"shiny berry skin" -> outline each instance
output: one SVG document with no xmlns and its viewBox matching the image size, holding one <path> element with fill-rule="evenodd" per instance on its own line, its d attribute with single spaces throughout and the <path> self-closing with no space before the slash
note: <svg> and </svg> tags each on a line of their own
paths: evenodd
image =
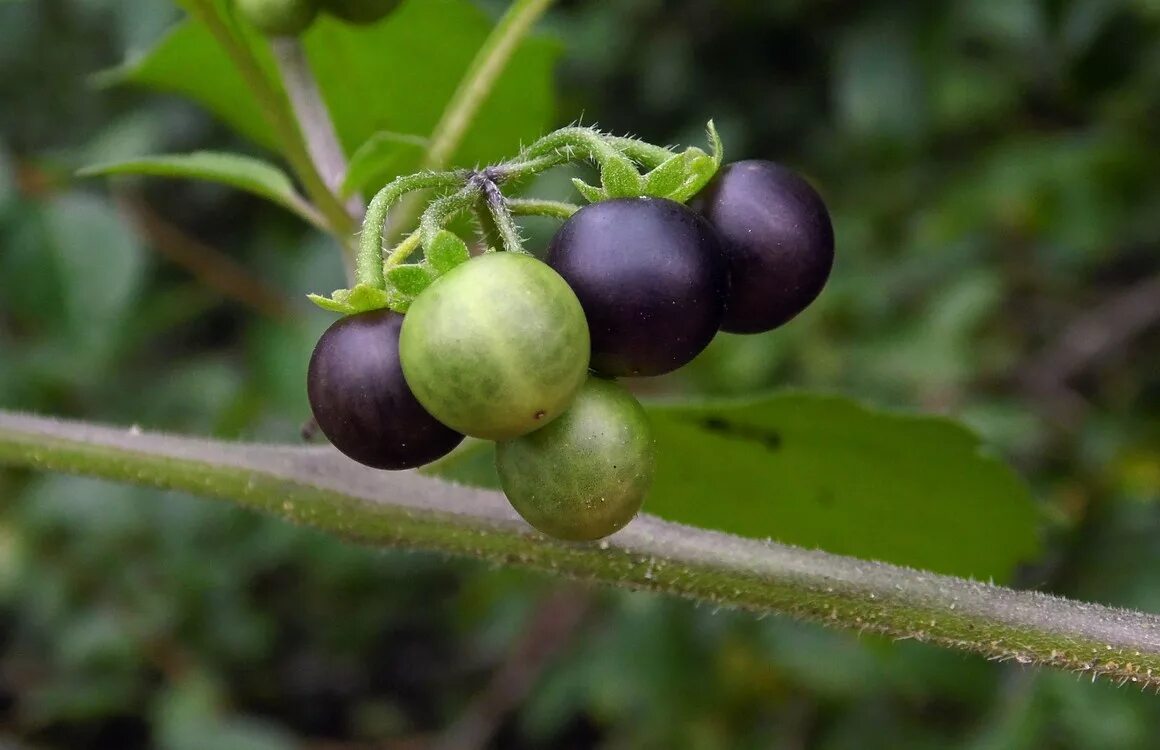
<svg viewBox="0 0 1160 750">
<path fill-rule="evenodd" d="M 235 0 L 238 11 L 246 20 L 264 34 L 271 36 L 295 36 L 305 31 L 313 23 L 318 11 L 318 0 Z"/>
<path fill-rule="evenodd" d="M 728 281 L 726 265 L 716 233 L 702 217 L 682 205 L 666 199 L 645 197 L 607 200 L 584 206 L 562 225 L 552 240 L 545 260 L 572 286 L 587 316 L 592 343 L 591 367 L 597 372 L 613 376 L 652 376 L 671 372 L 689 362 L 709 344 L 721 324 Z"/>
<path fill-rule="evenodd" d="M 327 13 L 349 24 L 362 25 L 367 25 L 375 23 L 386 16 L 400 4 L 401 0 L 322 0 L 323 7 Z"/>
<path fill-rule="evenodd" d="M 730 272 L 730 287 L 722 330 L 737 333 L 756 333 L 771 330 L 789 321 L 814 301 L 825 285 L 834 261 L 834 235 L 829 213 L 820 196 L 800 175 L 771 161 L 751 160 L 727 164 L 690 204 L 709 220 L 721 237 Z"/>
<path fill-rule="evenodd" d="M 648 418 L 643 408 L 629 392 L 614 382 L 591 376 L 567 412 L 545 428 L 511 441 L 499 443 L 496 449 L 496 466 L 502 487 L 513 506 L 528 523 L 549 536 L 570 541 L 589 541 L 603 538 L 625 526 L 640 509 L 654 477 L 655 449 Z"/>
<path fill-rule="evenodd" d="M 398 470 L 422 466 L 448 453 L 462 441 L 463 436 L 440 423 L 419 404 L 405 381 L 399 359 L 399 340 L 403 316 L 386 309 L 344 317 L 332 324 L 320 337 L 309 362 L 307 388 L 312 412 L 321 430 L 336 448 L 352 459 L 373 468 Z"/>
</svg>

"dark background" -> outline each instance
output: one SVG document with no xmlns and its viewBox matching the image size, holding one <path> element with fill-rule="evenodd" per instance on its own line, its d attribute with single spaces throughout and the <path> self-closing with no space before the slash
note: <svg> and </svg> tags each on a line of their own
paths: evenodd
<svg viewBox="0 0 1160 750">
<path fill-rule="evenodd" d="M 666 389 L 734 395 L 782 385 L 841 390 L 875 403 L 956 415 L 976 429 L 1027 476 L 1041 505 L 1045 553 L 1019 574 L 1022 585 L 1160 613 L 1160 6 L 1152 0 L 735 1 L 560 2 L 544 26 L 566 46 L 559 72 L 559 122 L 578 119 L 665 143 L 701 143 L 704 121 L 715 117 L 732 157 L 772 157 L 805 172 L 831 204 L 839 243 L 836 271 L 822 299 L 791 326 L 767 336 L 721 338 Z M 0 746 L 20 748 L 201 748 L 349 750 L 389 747 L 811 748 L 1154 748 L 1160 700 L 1152 694 L 929 648 L 724 612 L 652 596 L 566 586 L 555 580 L 440 557 L 364 550 L 219 504 L 70 477 L 0 472 Z M 157 0 L 19 0 L 0 3 L 0 406 L 217 436 L 293 440 L 308 411 L 301 383 L 311 344 L 330 317 L 308 308 L 303 293 L 341 286 L 341 267 L 326 240 L 262 201 L 213 185 L 151 181 L 123 190 L 70 177 L 75 167 L 129 153 L 236 147 L 236 137 L 194 107 L 163 96 L 94 87 L 89 76 L 147 47 L 178 15 Z"/>
</svg>

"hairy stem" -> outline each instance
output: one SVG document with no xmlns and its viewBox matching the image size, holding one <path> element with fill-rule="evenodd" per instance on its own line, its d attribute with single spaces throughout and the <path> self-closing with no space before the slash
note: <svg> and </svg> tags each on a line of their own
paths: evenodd
<svg viewBox="0 0 1160 750">
<path fill-rule="evenodd" d="M 478 208 L 481 224 L 494 235 L 494 239 L 498 241 L 497 249 L 501 248 L 508 252 L 525 253 L 519 231 L 508 209 L 507 201 L 494 181 L 485 178 L 482 182 Z"/>
<path fill-rule="evenodd" d="M 538 216 L 566 220 L 579 210 L 580 206 L 573 203 L 558 201 L 534 199 L 513 198 L 507 200 L 507 207 L 511 214 L 519 216 Z"/>
<path fill-rule="evenodd" d="M 567 544 L 548 539 L 526 527 L 499 493 L 465 488 L 410 472 L 386 473 L 359 466 L 328 448 L 295 448 L 214 442 L 0 412 L 0 463 L 36 469 L 64 471 L 217 497 L 365 544 L 435 551 L 540 570 L 551 574 L 629 588 L 652 590 L 760 613 L 780 613 L 828 625 L 919 640 L 1022 663 L 1046 664 L 1151 687 L 1160 687 L 1160 617 L 809 550 L 686 527 L 645 515 L 599 544 Z"/>
<path fill-rule="evenodd" d="M 429 169 L 440 169 L 445 166 L 458 148 L 471 123 L 509 61 L 519 43 L 550 5 L 553 0 L 515 0 L 508 9 L 478 51 L 431 134 L 431 144 L 424 159 L 424 166 Z"/>
<path fill-rule="evenodd" d="M 376 194 L 370 202 L 365 213 L 359 244 L 356 265 L 358 282 L 377 288 L 383 288 L 383 238 L 387 217 L 391 208 L 403 195 L 416 190 L 453 187 L 465 181 L 467 174 L 451 173 L 426 172 L 395 179 Z"/>
<path fill-rule="evenodd" d="M 658 166 L 676 154 L 667 148 L 649 143 L 635 138 L 627 137 L 610 136 L 606 138 L 608 143 L 631 159 L 650 169 Z"/>
</svg>

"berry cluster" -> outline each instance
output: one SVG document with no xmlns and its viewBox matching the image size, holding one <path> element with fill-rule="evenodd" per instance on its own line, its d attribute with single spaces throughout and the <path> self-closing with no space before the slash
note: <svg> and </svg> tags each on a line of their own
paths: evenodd
<svg viewBox="0 0 1160 750">
<path fill-rule="evenodd" d="M 309 401 L 321 430 L 341 452 L 366 465 L 389 470 L 421 466 L 451 451 L 465 435 L 497 442 L 496 465 L 503 490 L 517 511 L 538 530 L 564 540 L 595 540 L 622 528 L 640 509 L 654 472 L 654 446 L 644 409 L 613 377 L 662 375 L 682 367 L 704 350 L 718 330 L 747 333 L 770 330 L 787 322 L 815 299 L 826 282 L 833 260 L 833 233 L 828 213 L 818 194 L 795 173 L 768 161 L 743 161 L 712 169 L 686 204 L 665 196 L 613 196 L 619 178 L 605 176 L 605 188 L 582 187 L 596 201 L 572 212 L 554 236 L 542 261 L 513 247 L 469 257 L 461 240 L 432 222 L 448 219 L 457 195 L 494 207 L 516 206 L 497 191 L 498 171 L 466 174 L 465 187 L 431 203 L 411 246 L 423 241 L 425 265 L 389 266 L 382 290 L 340 290 L 325 306 L 350 312 L 355 297 L 381 295 L 394 310 L 373 309 L 346 315 L 323 334 L 310 361 L 308 381 Z M 497 227 L 496 244 L 519 241 Z"/>
<path fill-rule="evenodd" d="M 235 0 L 239 12 L 247 21 L 261 32 L 269 36 L 293 36 L 301 34 L 311 26 L 319 13 L 323 12 L 348 24 L 363 25 L 374 23 L 383 18 L 398 6 L 402 0 Z"/>
</svg>

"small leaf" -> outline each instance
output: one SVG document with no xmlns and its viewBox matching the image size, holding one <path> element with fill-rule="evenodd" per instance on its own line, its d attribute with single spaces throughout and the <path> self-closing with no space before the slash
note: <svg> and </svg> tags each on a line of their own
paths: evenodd
<svg viewBox="0 0 1160 750">
<path fill-rule="evenodd" d="M 631 160 L 618 154 L 616 156 L 605 159 L 600 166 L 602 186 L 606 195 L 610 198 L 617 198 L 638 197 L 644 194 L 645 188 L 645 180 Z"/>
<path fill-rule="evenodd" d="M 363 284 L 358 284 L 351 290 L 346 301 L 356 312 L 363 312 L 381 309 L 388 307 L 388 295 L 385 290 Z"/>
<path fill-rule="evenodd" d="M 672 521 L 748 536 L 981 579 L 1009 580 L 1019 562 L 1034 558 L 1039 546 L 1036 509 L 1026 485 L 1001 461 L 986 452 L 976 435 L 946 418 L 881 412 L 837 396 L 791 393 L 729 403 L 647 406 L 657 442 L 658 471 L 644 510 Z M 497 486 L 491 444 L 474 444 L 431 467 L 429 471 L 470 485 Z"/>
<path fill-rule="evenodd" d="M 470 252 L 465 242 L 452 231 L 444 229 L 439 231 L 432 242 L 430 247 L 424 249 L 427 261 L 438 274 L 443 274 L 470 259 Z"/>
<path fill-rule="evenodd" d="M 595 187 L 578 178 L 572 178 L 572 183 L 579 193 L 590 203 L 595 203 L 610 198 L 604 189 Z"/>
<path fill-rule="evenodd" d="M 340 289 L 333 292 L 330 298 L 314 294 L 307 295 L 309 300 L 322 309 L 343 314 L 349 315 L 391 307 L 388 293 L 384 290 L 361 284 L 351 289 Z"/>
<path fill-rule="evenodd" d="M 78 171 L 81 176 L 128 174 L 146 175 L 203 180 L 226 184 L 256 194 L 293 212 L 317 226 L 320 222 L 313 208 L 296 192 L 290 179 L 285 172 L 270 163 L 244 155 L 215 152 L 196 152 L 189 154 L 157 155 L 127 161 L 90 166 Z"/>
<path fill-rule="evenodd" d="M 390 131 L 380 131 L 363 143 L 350 158 L 347 173 L 340 190 L 342 196 L 347 197 L 361 190 L 373 182 L 381 184 L 392 176 L 408 170 L 400 169 L 405 164 L 418 161 L 429 143 L 429 139 L 421 136 L 397 133 Z"/>
<path fill-rule="evenodd" d="M 663 196 L 679 203 L 685 202 L 697 194 L 711 180 L 718 170 L 718 165 L 713 158 L 699 149 L 689 149 L 686 153 L 690 154 L 687 170 L 683 181 Z"/>
<path fill-rule="evenodd" d="M 416 264 L 407 264 L 393 267 L 386 271 L 386 279 L 389 289 L 395 291 L 404 296 L 416 297 L 429 286 L 434 279 L 434 275 L 430 269 L 422 265 Z"/>
<path fill-rule="evenodd" d="M 316 294 L 307 294 L 308 299 L 317 306 L 327 311 L 339 313 L 344 315 L 351 314 L 353 311 L 349 305 L 344 301 L 339 301 L 332 297 L 327 297 Z"/>
</svg>

